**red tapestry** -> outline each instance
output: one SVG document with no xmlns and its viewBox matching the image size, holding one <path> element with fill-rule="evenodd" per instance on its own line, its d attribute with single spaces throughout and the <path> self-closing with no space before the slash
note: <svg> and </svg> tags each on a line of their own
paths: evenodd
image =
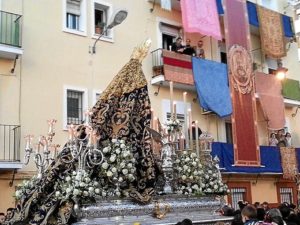
<svg viewBox="0 0 300 225">
<path fill-rule="evenodd" d="M 260 166 L 260 158 L 258 140 L 257 131 L 256 102 L 254 94 L 254 87 L 252 65 L 252 60 L 249 51 L 251 49 L 250 42 L 250 36 L 246 4 L 246 0 L 225 0 L 224 5 L 225 13 L 224 17 L 225 21 L 225 32 L 228 54 L 230 86 L 233 107 L 232 120 L 233 139 L 234 147 L 234 164 L 237 166 Z"/>
<path fill-rule="evenodd" d="M 163 50 L 164 73 L 166 80 L 190 85 L 194 85 L 194 82 L 192 68 L 191 56 L 177 53 L 165 50 Z"/>
</svg>

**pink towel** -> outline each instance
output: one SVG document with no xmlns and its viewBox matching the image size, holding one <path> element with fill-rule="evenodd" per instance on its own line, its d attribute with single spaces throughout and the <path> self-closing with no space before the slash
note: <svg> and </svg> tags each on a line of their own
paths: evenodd
<svg viewBox="0 0 300 225">
<path fill-rule="evenodd" d="M 212 0 L 181 0 L 181 5 L 182 19 L 185 32 L 191 32 L 202 33 L 200 34 L 211 36 L 220 41 L 222 38 L 220 27 L 219 17 L 217 9 L 216 1 Z"/>
<path fill-rule="evenodd" d="M 259 97 L 260 103 L 266 119 L 268 123 L 268 129 L 273 130 L 278 130 L 284 128 L 285 124 L 285 113 L 284 100 L 281 93 L 281 89 L 282 89 L 280 80 L 279 80 L 273 75 L 267 75 L 258 71 L 255 76 L 256 91 Z"/>
</svg>

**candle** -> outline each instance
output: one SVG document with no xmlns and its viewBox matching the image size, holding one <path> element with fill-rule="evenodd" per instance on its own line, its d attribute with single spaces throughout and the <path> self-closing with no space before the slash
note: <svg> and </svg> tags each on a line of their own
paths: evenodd
<svg viewBox="0 0 300 225">
<path fill-rule="evenodd" d="M 29 135 L 25 136 L 26 143 L 25 148 L 25 150 L 30 150 L 31 148 L 32 141 L 33 137 L 33 135 Z"/>
<path fill-rule="evenodd" d="M 189 121 L 190 135 L 190 148 L 192 151 L 193 147 L 193 142 L 192 127 L 192 113 L 191 109 L 188 109 Z"/>
<path fill-rule="evenodd" d="M 153 122 L 153 129 L 157 131 L 158 131 L 158 118 L 156 117 L 154 117 Z"/>
<path fill-rule="evenodd" d="M 176 102 L 174 102 L 173 105 L 174 118 L 176 121 L 177 117 L 176 104 Z"/>
<path fill-rule="evenodd" d="M 86 119 L 85 120 L 85 125 L 88 126 L 90 122 L 90 117 L 92 114 L 92 112 L 89 108 L 87 111 L 86 109 L 85 115 Z"/>
<path fill-rule="evenodd" d="M 184 150 L 184 136 L 185 135 L 181 134 L 180 139 L 180 147 L 179 145 L 180 149 L 180 150 Z"/>
<path fill-rule="evenodd" d="M 49 126 L 48 133 L 50 135 L 54 133 L 54 124 L 58 121 L 54 119 L 52 119 L 47 121 Z"/>
<path fill-rule="evenodd" d="M 196 119 L 195 123 L 195 127 L 196 141 L 196 149 L 197 157 L 199 158 L 200 157 L 199 146 L 199 139 L 198 135 L 199 137 L 198 128 L 198 122 Z"/>
<path fill-rule="evenodd" d="M 74 126 L 72 123 L 69 127 L 68 131 L 69 135 L 69 140 L 72 141 L 73 141 L 74 137 Z"/>
<path fill-rule="evenodd" d="M 173 112 L 173 81 L 170 81 L 170 102 L 171 116 L 171 121 L 174 117 Z"/>
<path fill-rule="evenodd" d="M 187 111 L 188 113 L 187 106 L 187 92 L 185 92 L 183 93 L 184 109 L 184 133 L 186 144 L 186 149 L 190 148 L 189 147 L 188 138 L 188 117 L 187 113 L 188 115 Z"/>
</svg>

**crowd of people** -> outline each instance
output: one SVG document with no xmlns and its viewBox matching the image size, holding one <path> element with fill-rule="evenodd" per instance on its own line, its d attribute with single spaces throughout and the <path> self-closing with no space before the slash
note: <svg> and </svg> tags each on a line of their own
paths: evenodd
<svg viewBox="0 0 300 225">
<path fill-rule="evenodd" d="M 270 146 L 285 147 L 291 147 L 292 145 L 292 138 L 290 133 L 288 132 L 286 132 L 286 134 L 284 129 L 281 129 L 276 132 L 272 132 L 270 135 L 269 144 Z"/>
<path fill-rule="evenodd" d="M 0 213 L 0 225 L 4 224 L 4 222 L 10 220 L 12 218 L 14 210 L 14 208 L 8 208 L 5 215 L 5 213 Z"/>
<path fill-rule="evenodd" d="M 241 201 L 237 204 L 239 205 L 239 209 L 235 210 L 228 206 L 224 206 L 221 211 L 221 214 L 225 216 L 230 216 L 234 217 L 233 222 L 232 220 L 231 225 L 300 225 L 300 212 L 296 209 L 296 205 L 293 204 L 283 203 L 278 206 L 278 208 L 269 208 L 269 204 L 266 202 L 261 203 L 257 202 L 252 205 L 245 202 Z"/>
<path fill-rule="evenodd" d="M 203 41 L 201 40 L 198 41 L 197 46 L 191 46 L 191 40 L 189 39 L 186 40 L 186 46 L 182 45 L 182 39 L 183 38 L 179 37 L 175 40 L 177 41 L 173 43 L 171 47 L 171 51 L 173 51 L 177 53 L 185 54 L 187 55 L 194 56 L 205 59 L 205 53 L 203 47 Z"/>
</svg>

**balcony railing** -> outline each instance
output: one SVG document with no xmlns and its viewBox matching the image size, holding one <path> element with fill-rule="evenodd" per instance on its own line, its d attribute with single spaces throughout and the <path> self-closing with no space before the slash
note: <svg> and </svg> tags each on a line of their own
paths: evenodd
<svg viewBox="0 0 300 225">
<path fill-rule="evenodd" d="M 13 162 L 20 161 L 20 145 L 21 127 L 18 125 L 8 125 L 0 124 L 0 165 L 2 161 L 7 162 Z"/>
<path fill-rule="evenodd" d="M 21 34 L 22 22 L 21 18 L 23 17 L 20 15 L 11 13 L 3 11 L 0 11 L 0 44 L 8 45 L 16 47 L 21 47 L 21 39 L 22 35 Z"/>
</svg>

